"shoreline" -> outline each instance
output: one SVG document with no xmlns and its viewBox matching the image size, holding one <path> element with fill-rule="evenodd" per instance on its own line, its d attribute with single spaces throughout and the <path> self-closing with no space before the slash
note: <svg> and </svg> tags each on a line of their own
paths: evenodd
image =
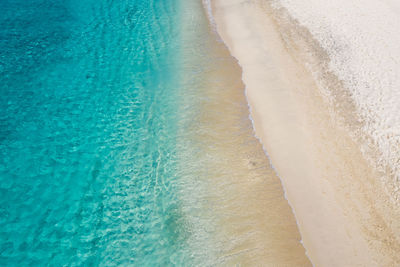
<svg viewBox="0 0 400 267">
<path fill-rule="evenodd" d="M 185 204 L 182 209 L 187 219 L 186 225 L 193 225 L 192 233 L 187 242 L 194 252 L 199 254 L 199 261 L 193 265 L 262 265 L 266 263 L 276 266 L 312 266 L 300 241 L 300 234 L 290 206 L 284 196 L 282 186 L 264 153 L 261 145 L 253 134 L 253 129 L 249 116 L 248 104 L 243 91 L 244 86 L 240 76 L 241 70 L 237 62 L 230 54 L 225 44 L 221 41 L 207 19 L 206 12 L 199 0 L 182 1 L 183 21 L 183 34 L 182 69 L 189 72 L 182 76 L 181 87 L 183 98 L 179 106 L 183 109 L 180 113 L 184 114 L 178 146 L 184 148 L 178 173 L 183 177 L 185 193 L 181 202 Z"/>
<path fill-rule="evenodd" d="M 354 139 L 344 125 L 354 118 L 342 118 L 351 108 L 347 105 L 341 106 L 343 112 L 338 112 L 320 89 L 313 76 L 305 66 L 301 53 L 311 48 L 305 44 L 294 44 L 283 37 L 283 30 L 296 31 L 288 25 L 279 24 L 278 17 L 268 3 L 251 3 L 240 0 L 229 3 L 223 0 L 213 0 L 212 5 L 213 16 L 219 34 L 233 55 L 239 62 L 242 68 L 242 78 L 246 88 L 246 94 L 256 134 L 268 153 L 270 160 L 280 177 L 285 190 L 285 194 L 295 214 L 307 254 L 315 266 L 352 266 L 361 265 L 376 266 L 380 265 L 389 266 L 398 261 L 399 254 L 398 229 L 396 219 L 398 215 L 380 182 L 381 175 L 365 158 L 358 143 Z M 339 90 L 338 95 L 346 97 Z"/>
</svg>

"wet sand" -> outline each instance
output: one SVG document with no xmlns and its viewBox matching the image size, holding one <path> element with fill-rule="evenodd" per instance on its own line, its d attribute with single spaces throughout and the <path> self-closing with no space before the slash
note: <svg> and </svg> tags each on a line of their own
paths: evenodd
<svg viewBox="0 0 400 267">
<path fill-rule="evenodd" d="M 185 200 L 189 208 L 184 211 L 189 217 L 188 224 L 195 224 L 197 230 L 192 236 L 194 245 L 202 238 L 205 247 L 196 250 L 206 250 L 204 258 L 199 264 L 205 266 L 210 265 L 231 266 L 235 265 L 250 266 L 311 266 L 301 242 L 297 225 L 291 209 L 284 195 L 280 181 L 270 164 L 259 141 L 255 138 L 244 91 L 244 85 L 241 80 L 241 69 L 224 44 L 210 26 L 205 13 L 195 14 L 191 10 L 203 9 L 200 1 L 186 1 L 183 7 L 187 10 L 187 22 L 182 24 L 190 29 L 183 42 L 186 46 L 184 61 L 185 67 L 195 74 L 183 78 L 183 89 L 188 96 L 185 103 L 180 103 L 186 115 L 189 109 L 193 113 L 185 123 L 180 145 L 194 148 L 184 157 L 195 163 L 190 165 L 183 163 L 181 174 L 188 178 L 184 188 L 193 188 Z M 213 250 L 217 252 L 212 255 L 208 252 Z M 193 206 L 198 206 L 197 210 L 193 212 Z"/>
<path fill-rule="evenodd" d="M 393 266 L 400 261 L 399 228 L 399 212 L 390 200 L 380 181 L 382 174 L 373 168 L 363 156 L 360 145 L 345 125 L 357 118 L 341 118 L 343 114 L 352 114 L 353 111 L 343 104 L 340 112 L 327 100 L 306 68 L 300 55 L 303 50 L 312 49 L 306 44 L 294 44 L 283 32 L 284 28 L 266 1 L 242 1 L 213 0 L 212 5 L 213 15 L 219 34 L 227 45 L 232 55 L 238 59 L 243 71 L 242 78 L 244 82 L 256 133 L 269 155 L 272 163 L 283 183 L 287 198 L 293 208 L 307 254 L 315 266 Z M 297 29 L 287 29 L 286 34 Z"/>
</svg>

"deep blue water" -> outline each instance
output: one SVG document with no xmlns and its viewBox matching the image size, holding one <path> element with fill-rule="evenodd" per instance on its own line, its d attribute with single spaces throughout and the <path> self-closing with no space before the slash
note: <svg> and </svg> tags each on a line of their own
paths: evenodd
<svg viewBox="0 0 400 267">
<path fill-rule="evenodd" d="M 143 265 L 148 266 L 190 263 L 191 258 L 185 243 L 189 235 L 177 196 L 179 181 L 176 170 L 177 154 L 176 143 L 179 117 L 177 105 L 179 81 L 180 17 L 179 0 L 0 0 L 0 258 L 0 266 L 110 266 Z"/>
</svg>

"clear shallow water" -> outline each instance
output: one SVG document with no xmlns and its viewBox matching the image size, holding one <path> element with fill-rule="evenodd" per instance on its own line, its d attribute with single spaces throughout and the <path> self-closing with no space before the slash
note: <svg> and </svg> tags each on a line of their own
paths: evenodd
<svg viewBox="0 0 400 267">
<path fill-rule="evenodd" d="M 0 266 L 98 266 L 171 266 L 259 265 L 263 263 L 299 266 L 307 264 L 295 221 L 283 194 L 280 182 L 269 165 L 261 146 L 253 135 L 239 67 L 224 45 L 210 29 L 201 1 L 195 0 L 56 1 L 32 0 L 0 1 L 0 5 L 0 67 Z"/>
<path fill-rule="evenodd" d="M 128 264 L 161 265 L 191 261 L 184 244 L 188 234 L 181 225 L 183 220 L 177 195 L 176 155 L 177 99 L 180 36 L 178 0 L 77 1 L 31 0 L 5 0 L 0 2 L 0 91 L 0 265 L 18 266 L 27 265 L 124 265 Z"/>
</svg>

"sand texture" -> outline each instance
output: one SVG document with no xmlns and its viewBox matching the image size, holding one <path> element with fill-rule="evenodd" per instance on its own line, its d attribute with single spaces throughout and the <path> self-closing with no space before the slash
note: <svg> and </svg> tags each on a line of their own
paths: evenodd
<svg viewBox="0 0 400 267">
<path fill-rule="evenodd" d="M 221 37 L 242 68 L 242 79 L 246 87 L 246 92 L 256 132 L 270 158 L 271 162 L 282 181 L 288 199 L 294 211 L 308 256 L 316 266 L 395 266 L 400 260 L 399 226 L 400 218 L 398 209 L 391 193 L 381 180 L 389 175 L 370 163 L 375 154 L 369 158 L 364 154 L 378 151 L 377 147 L 369 146 L 369 150 L 363 149 L 363 142 L 371 137 L 366 135 L 361 138 L 355 138 L 355 134 L 363 135 L 364 122 L 359 119 L 360 113 L 356 102 L 351 98 L 352 94 L 335 74 L 326 67 L 326 61 L 330 62 L 330 56 L 308 30 L 291 17 L 285 8 L 273 1 L 213 0 L 212 5 L 213 20 Z M 311 73 L 318 68 L 322 73 Z"/>
</svg>

